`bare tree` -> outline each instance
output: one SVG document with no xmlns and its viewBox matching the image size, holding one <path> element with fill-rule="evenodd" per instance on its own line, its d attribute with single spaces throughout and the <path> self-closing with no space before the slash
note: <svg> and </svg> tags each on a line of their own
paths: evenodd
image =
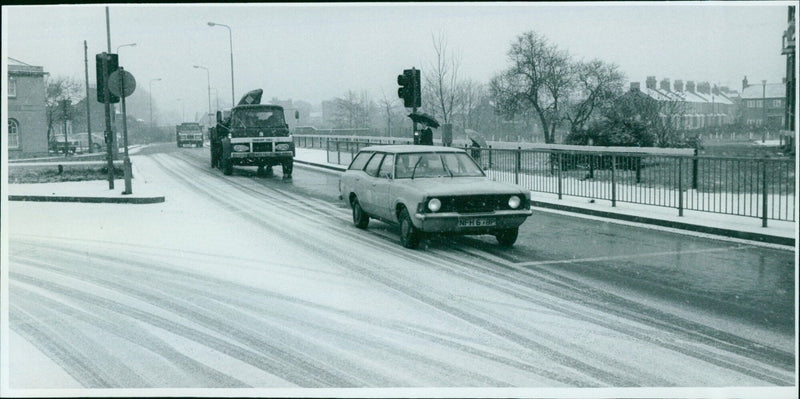
<svg viewBox="0 0 800 399">
<path fill-rule="evenodd" d="M 460 57 L 449 52 L 447 48 L 447 43 L 443 33 L 441 33 L 437 36 L 432 36 L 433 45 L 436 56 L 435 63 L 431 64 L 431 73 L 424 73 L 424 87 L 425 97 L 431 100 L 434 105 L 434 114 L 441 118 L 441 123 L 450 123 L 454 109 L 456 108 L 459 100 L 458 95 L 458 75 L 460 64 Z"/>
<path fill-rule="evenodd" d="M 486 95 L 486 88 L 480 83 L 471 79 L 465 79 L 458 84 L 458 97 L 460 100 L 458 103 L 458 112 L 462 115 L 464 128 L 473 128 L 474 124 L 473 115 L 475 109 Z"/>
<path fill-rule="evenodd" d="M 511 63 L 510 68 L 494 77 L 490 84 L 491 93 L 497 102 L 499 111 L 511 117 L 531 108 L 539 118 L 546 143 L 553 143 L 556 129 L 563 117 L 561 107 L 572 89 L 573 81 L 569 54 L 548 43 L 544 37 L 533 31 L 529 31 L 519 36 L 508 52 L 508 58 Z"/>
<path fill-rule="evenodd" d="M 54 124 L 64 121 L 64 114 L 63 110 L 60 106 L 60 102 L 64 100 L 69 100 L 80 97 L 84 90 L 82 82 L 69 77 L 60 76 L 52 79 L 48 79 L 46 86 L 46 98 L 47 138 L 49 143 Z"/>
<path fill-rule="evenodd" d="M 382 90 L 382 97 L 378 103 L 381 109 L 381 110 L 385 112 L 386 127 L 387 135 L 392 137 L 392 126 L 398 124 L 402 121 L 403 115 L 398 112 L 398 106 L 399 102 L 398 98 L 388 99 L 384 91 Z"/>
<path fill-rule="evenodd" d="M 587 62 L 579 62 L 573 65 L 573 75 L 575 84 L 573 98 L 563 116 L 571 123 L 570 130 L 574 132 L 582 130 L 590 119 L 596 110 L 612 101 L 620 95 L 623 89 L 624 81 L 624 75 L 616 64 L 610 64 L 597 59 Z"/>
<path fill-rule="evenodd" d="M 374 103 L 366 92 L 362 92 L 359 96 L 354 91 L 349 90 L 343 98 L 334 98 L 334 108 L 333 121 L 336 128 L 360 128 L 369 126 L 376 107 Z"/>
</svg>

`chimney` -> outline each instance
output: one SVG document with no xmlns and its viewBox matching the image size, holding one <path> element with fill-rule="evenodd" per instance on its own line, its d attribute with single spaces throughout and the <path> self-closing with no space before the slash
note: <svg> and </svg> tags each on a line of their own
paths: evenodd
<svg viewBox="0 0 800 399">
<path fill-rule="evenodd" d="M 631 82 L 630 85 L 630 91 L 639 91 L 640 89 L 640 82 Z"/>
<path fill-rule="evenodd" d="M 646 88 L 649 89 L 655 90 L 656 88 L 656 80 L 655 76 L 648 76 L 646 80 Z"/>
<path fill-rule="evenodd" d="M 697 86 L 697 90 L 699 93 L 706 94 L 710 94 L 710 84 L 707 82 L 699 82 Z"/>
<path fill-rule="evenodd" d="M 662 91 L 669 92 L 670 90 L 670 79 L 666 78 L 664 78 L 660 83 L 660 88 Z"/>
<path fill-rule="evenodd" d="M 682 80 L 680 79 L 676 79 L 674 83 L 674 90 L 677 92 L 683 92 L 684 90 L 684 84 Z"/>
<path fill-rule="evenodd" d="M 696 92 L 695 91 L 695 82 L 693 81 L 687 81 L 686 84 L 686 91 L 692 93 Z"/>
<path fill-rule="evenodd" d="M 746 89 L 749 85 L 748 86 L 748 81 L 746 76 L 745 75 L 742 81 L 742 90 Z"/>
</svg>

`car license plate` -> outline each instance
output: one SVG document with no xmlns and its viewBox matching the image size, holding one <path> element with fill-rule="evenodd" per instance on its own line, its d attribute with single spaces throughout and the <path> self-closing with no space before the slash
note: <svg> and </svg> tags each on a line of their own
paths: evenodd
<svg viewBox="0 0 800 399">
<path fill-rule="evenodd" d="M 496 222 L 495 218 L 485 218 L 474 217 L 470 218 L 458 218 L 458 227 L 486 227 L 495 226 Z"/>
</svg>

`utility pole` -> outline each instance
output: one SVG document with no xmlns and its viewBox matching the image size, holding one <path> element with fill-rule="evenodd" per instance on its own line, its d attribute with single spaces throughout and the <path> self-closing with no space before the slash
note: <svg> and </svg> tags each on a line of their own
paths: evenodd
<svg viewBox="0 0 800 399">
<path fill-rule="evenodd" d="M 88 41 L 84 40 L 85 66 L 85 76 L 86 96 L 87 128 L 88 149 L 89 153 L 93 153 L 93 148 L 91 126 L 90 97 L 89 85 L 88 64 L 88 49 L 87 42 Z"/>
</svg>

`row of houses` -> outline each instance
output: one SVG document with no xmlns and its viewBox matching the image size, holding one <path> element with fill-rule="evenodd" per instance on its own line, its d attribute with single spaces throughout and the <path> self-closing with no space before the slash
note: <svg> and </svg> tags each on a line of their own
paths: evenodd
<svg viewBox="0 0 800 399">
<path fill-rule="evenodd" d="M 662 118 L 672 118 L 680 129 L 693 130 L 711 127 L 720 127 L 740 122 L 750 127 L 764 127 L 778 129 L 785 124 L 786 83 L 774 83 L 750 84 L 745 76 L 743 80 L 741 93 L 724 86 L 720 87 L 706 82 L 685 81 L 678 79 L 673 82 L 667 78 L 658 81 L 654 75 L 646 79 L 644 87 L 638 82 L 631 82 L 630 91 L 638 91 L 661 103 L 675 103 L 675 112 L 663 113 Z"/>
</svg>

